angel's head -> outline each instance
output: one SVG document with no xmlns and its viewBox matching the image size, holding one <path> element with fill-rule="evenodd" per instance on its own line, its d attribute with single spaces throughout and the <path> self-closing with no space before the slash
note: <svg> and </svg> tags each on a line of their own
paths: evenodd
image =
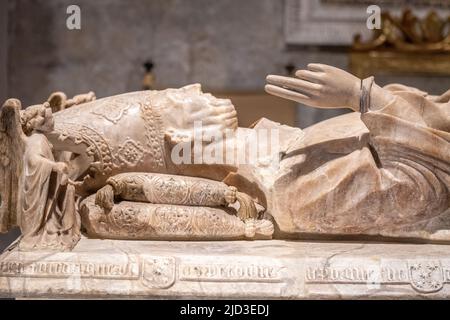
<svg viewBox="0 0 450 320">
<path fill-rule="evenodd" d="M 31 106 L 22 112 L 21 120 L 24 131 L 27 135 L 34 131 L 43 133 L 47 133 L 53 131 L 54 127 L 54 121 L 50 105 L 46 102 L 45 104 L 39 105 Z"/>
</svg>

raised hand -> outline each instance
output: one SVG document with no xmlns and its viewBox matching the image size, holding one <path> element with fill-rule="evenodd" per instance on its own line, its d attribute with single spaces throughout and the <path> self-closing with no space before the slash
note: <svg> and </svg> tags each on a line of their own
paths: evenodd
<svg viewBox="0 0 450 320">
<path fill-rule="evenodd" d="M 267 93 L 304 104 L 312 107 L 323 108 L 350 108 L 356 111 L 359 111 L 359 103 L 361 80 L 349 73 L 338 68 L 322 64 L 309 64 L 307 70 L 300 70 L 295 73 L 297 78 L 270 75 L 266 78 L 268 84 L 264 87 Z"/>
<path fill-rule="evenodd" d="M 54 171 L 59 173 L 63 175 L 68 173 L 69 172 L 67 164 L 63 162 L 56 162 L 53 167 Z"/>
</svg>

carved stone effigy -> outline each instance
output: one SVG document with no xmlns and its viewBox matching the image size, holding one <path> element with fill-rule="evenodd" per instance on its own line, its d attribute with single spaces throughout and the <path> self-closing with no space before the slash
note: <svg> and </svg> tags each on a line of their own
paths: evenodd
<svg viewBox="0 0 450 320">
<path fill-rule="evenodd" d="M 370 294 L 379 297 L 449 297 L 450 239 L 450 94 L 431 96 L 417 89 L 394 84 L 381 89 L 371 78 L 362 80 L 331 66 L 313 64 L 296 73 L 297 78 L 268 76 L 267 93 L 316 107 L 329 108 L 349 107 L 356 112 L 322 122 L 304 130 L 287 127 L 263 118 L 250 128 L 238 128 L 236 112 L 231 102 L 202 92 L 199 85 L 167 90 L 135 92 L 97 100 L 93 92 L 68 99 L 62 92 L 52 94 L 46 103 L 21 110 L 20 100 L 10 99 L 3 105 L 0 116 L 0 233 L 19 225 L 23 236 L 0 256 L 0 295 L 26 297 L 80 296 L 180 297 L 187 296 L 273 298 L 309 298 L 364 297 Z M 370 240 L 440 242 L 428 245 L 365 244 L 357 242 Z M 322 244 L 273 240 L 269 239 L 316 239 L 334 241 Z M 275 140 L 259 139 L 268 131 Z M 265 240 L 251 243 L 245 241 L 229 242 L 225 240 Z M 343 239 L 356 240 L 354 244 L 339 243 Z M 201 245 L 182 241 L 203 241 Z"/>
</svg>

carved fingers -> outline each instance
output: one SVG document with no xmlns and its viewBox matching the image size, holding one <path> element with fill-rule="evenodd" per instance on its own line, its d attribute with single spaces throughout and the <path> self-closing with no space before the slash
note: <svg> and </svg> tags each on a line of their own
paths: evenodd
<svg viewBox="0 0 450 320">
<path fill-rule="evenodd" d="M 321 108 L 350 108 L 357 110 L 358 106 L 360 79 L 343 70 L 328 65 L 312 63 L 308 65 L 306 70 L 298 70 L 295 74 L 296 78 L 271 75 L 267 76 L 267 84 L 265 88 L 266 92 L 273 95 L 298 102 L 309 106 Z"/>
<path fill-rule="evenodd" d="M 308 105 L 310 105 L 310 99 L 307 95 L 297 92 L 294 91 L 290 89 L 287 89 L 274 85 L 269 84 L 265 86 L 265 91 L 270 94 L 276 96 L 286 99 L 291 100 Z"/>
<path fill-rule="evenodd" d="M 207 126 L 214 127 L 218 130 L 231 129 L 236 129 L 238 126 L 238 122 L 237 113 L 233 105 L 224 105 L 216 107 L 204 108 L 199 110 L 191 115 L 191 119 L 195 122 L 196 121 L 201 121 L 202 126 Z"/>
<path fill-rule="evenodd" d="M 54 170 L 55 171 L 63 175 L 65 175 L 69 173 L 69 170 L 67 164 L 63 162 L 59 162 L 55 163 L 55 164 L 53 168 Z"/>
<path fill-rule="evenodd" d="M 331 67 L 330 66 L 322 64 L 315 63 L 311 63 L 307 65 L 308 70 L 312 71 L 321 72 L 325 72 L 327 68 Z"/>
<path fill-rule="evenodd" d="M 312 93 L 316 94 L 323 87 L 319 84 L 299 79 L 273 75 L 267 76 L 267 82 L 274 85 L 279 86 L 298 91 L 303 92 L 306 94 L 312 94 Z"/>
<path fill-rule="evenodd" d="M 81 94 L 77 95 L 70 99 L 69 100 L 64 92 L 55 92 L 51 94 L 47 101 L 53 112 L 58 112 L 70 107 L 84 103 L 90 102 L 96 100 L 96 96 L 94 92 L 91 91 L 85 94 Z"/>
<path fill-rule="evenodd" d="M 202 126 L 207 127 L 211 127 L 220 132 L 226 129 L 236 129 L 238 125 L 238 121 L 236 112 L 234 110 L 234 112 L 226 114 L 222 114 L 211 116 L 207 118 L 205 118 L 202 122 Z"/>
<path fill-rule="evenodd" d="M 225 200 L 227 204 L 234 204 L 237 200 L 236 194 L 237 192 L 237 188 L 233 186 L 229 186 L 225 193 Z"/>
<path fill-rule="evenodd" d="M 317 101 L 323 88 L 322 81 L 322 71 L 300 70 L 296 72 L 297 78 L 285 77 L 284 76 L 270 75 L 266 79 L 268 84 L 266 85 L 265 89 L 267 93 L 283 98 L 305 104 L 311 106 L 319 106 Z M 313 70 L 319 70 L 318 67 L 314 67 Z"/>
<path fill-rule="evenodd" d="M 269 75 L 267 78 L 268 85 L 266 89 L 269 93 L 302 103 L 308 104 L 311 103 L 314 98 L 319 95 L 322 89 L 322 85 L 317 83 L 308 81 L 306 80 L 287 77 L 273 75 Z"/>
<path fill-rule="evenodd" d="M 75 96 L 71 99 L 67 101 L 67 105 L 66 108 L 75 105 L 77 105 L 89 102 L 94 101 L 96 100 L 96 96 L 94 92 L 90 91 L 89 93 L 84 94 L 80 94 Z"/>
<path fill-rule="evenodd" d="M 249 219 L 256 219 L 258 215 L 258 211 L 257 210 L 254 202 L 252 198 L 246 194 L 241 192 L 236 192 L 236 198 L 239 203 L 240 206 L 237 214 L 240 219 L 244 221 L 248 220 Z"/>
</svg>

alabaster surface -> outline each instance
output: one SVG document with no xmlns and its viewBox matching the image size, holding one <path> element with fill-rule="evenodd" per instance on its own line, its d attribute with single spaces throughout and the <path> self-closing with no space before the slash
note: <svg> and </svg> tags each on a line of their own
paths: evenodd
<svg viewBox="0 0 450 320">
<path fill-rule="evenodd" d="M 333 242 L 298 242 L 278 240 L 257 241 L 183 242 L 96 240 L 82 238 L 73 252 L 22 252 L 15 249 L 3 253 L 0 258 L 0 297 L 35 298 L 138 298 L 285 299 L 382 299 L 450 299 L 450 248 L 442 245 L 390 244 Z"/>
<path fill-rule="evenodd" d="M 172 290 L 160 291 L 176 284 L 178 263 L 185 258 L 175 254 L 161 259 L 150 256 L 164 247 L 183 249 L 188 242 L 173 244 L 165 241 L 204 241 L 202 245 L 210 251 L 217 247 L 225 253 L 216 259 L 228 265 L 232 248 L 243 253 L 247 247 L 259 252 L 254 258 L 267 257 L 282 269 L 272 281 L 257 281 L 243 297 L 315 297 L 316 281 L 304 280 L 303 272 L 314 255 L 303 251 L 310 245 L 294 242 L 274 242 L 269 239 L 325 239 L 336 242 L 317 247 L 321 260 L 333 256 L 333 248 L 346 247 L 342 240 L 432 242 L 443 244 L 426 246 L 374 245 L 371 249 L 393 252 L 387 259 L 402 257 L 399 266 L 388 269 L 402 274 L 396 281 L 413 290 L 392 291 L 393 296 L 407 297 L 425 293 L 440 292 L 436 297 L 446 296 L 448 245 L 450 241 L 450 93 L 434 97 L 417 89 L 400 85 L 378 86 L 372 78 L 360 79 L 340 69 L 320 64 L 310 64 L 306 70 L 298 70 L 295 77 L 268 76 L 266 90 L 270 94 L 318 108 L 351 108 L 354 112 L 300 130 L 262 118 L 250 128 L 238 127 L 238 117 L 231 101 L 203 93 L 199 84 L 177 89 L 135 92 L 99 99 L 92 92 L 69 98 L 62 92 L 53 93 L 46 102 L 23 109 L 20 100 L 8 99 L 0 111 L 0 233 L 19 225 L 23 236 L 1 257 L 0 292 L 29 295 L 50 294 L 45 279 L 63 272 L 67 277 L 72 272 L 83 290 L 70 291 L 65 280 L 52 280 L 60 292 L 83 296 L 104 295 L 195 295 L 226 296 L 236 291 L 219 276 L 204 293 L 197 286 L 204 280 L 192 279 Z M 100 267 L 100 279 L 114 277 L 108 270 L 116 268 L 125 274 L 111 291 L 95 280 L 87 290 L 89 276 L 78 278 L 76 269 L 87 267 L 93 278 Z M 317 295 L 325 297 L 341 297 L 336 291 L 337 282 L 318 280 Z M 115 245 L 120 246 L 128 258 L 137 250 L 136 263 L 117 266 Z M 354 285 L 340 287 L 343 297 L 364 296 L 371 292 Z M 376 296 L 389 295 L 384 290 L 391 290 L 391 280 L 383 280 Z M 78 259 L 78 255 L 85 257 L 86 266 L 61 263 L 67 259 Z M 414 279 L 422 274 L 431 275 L 431 284 L 416 284 Z M 209 259 L 188 250 L 186 255 L 200 263 Z M 287 261 L 270 250 L 279 246 Z M 368 262 L 370 250 L 364 251 L 362 266 Z M 102 258 L 111 261 L 111 265 L 96 265 Z M 156 291 L 143 290 L 134 280 Z M 32 278 L 21 293 L 17 288 Z M 423 256 L 418 265 L 409 260 Z M 42 265 L 27 264 L 43 259 Z M 267 242 L 244 243 L 250 240 L 263 240 Z M 236 243 L 212 241 L 240 240 Z M 252 264 L 244 259 L 245 268 Z M 44 252 L 60 252 L 49 256 Z"/>
</svg>

